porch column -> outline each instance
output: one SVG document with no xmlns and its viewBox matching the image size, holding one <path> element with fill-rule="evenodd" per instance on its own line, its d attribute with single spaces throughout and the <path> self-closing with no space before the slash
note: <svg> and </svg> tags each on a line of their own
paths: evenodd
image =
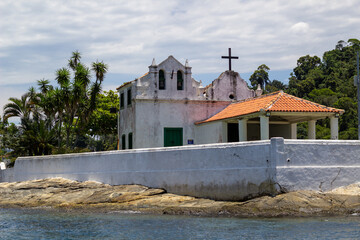
<svg viewBox="0 0 360 240">
<path fill-rule="evenodd" d="M 309 121 L 308 122 L 308 139 L 316 139 L 316 120 L 311 120 Z"/>
<path fill-rule="evenodd" d="M 290 128 L 291 134 L 291 139 L 297 139 L 297 123 L 292 123 L 294 124 L 290 124 L 291 130 Z"/>
<path fill-rule="evenodd" d="M 337 140 L 338 138 L 338 118 L 336 117 L 330 117 L 330 121 L 331 135 L 331 139 Z"/>
<path fill-rule="evenodd" d="M 228 125 L 225 121 L 222 121 L 221 124 L 221 140 L 218 142 L 222 142 L 224 143 L 228 142 L 228 133 L 227 129 Z"/>
<path fill-rule="evenodd" d="M 240 119 L 242 120 L 238 120 L 238 125 L 239 137 L 239 141 L 247 141 L 247 119 Z"/>
<path fill-rule="evenodd" d="M 260 139 L 263 140 L 268 140 L 269 138 L 269 117 L 267 117 L 263 115 L 261 116 L 260 117 L 260 137 L 261 135 Z"/>
</svg>

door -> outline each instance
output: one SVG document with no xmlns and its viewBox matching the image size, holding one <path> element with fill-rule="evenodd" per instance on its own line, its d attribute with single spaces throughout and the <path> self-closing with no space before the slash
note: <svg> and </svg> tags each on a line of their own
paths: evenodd
<svg viewBox="0 0 360 240">
<path fill-rule="evenodd" d="M 238 123 L 228 123 L 227 125 L 228 129 L 227 127 L 228 132 L 227 130 L 228 136 L 228 142 L 238 142 L 239 140 L 239 128 Z"/>
<path fill-rule="evenodd" d="M 183 129 L 181 128 L 164 128 L 164 145 L 165 147 L 176 146 L 182 146 L 183 144 Z"/>
</svg>

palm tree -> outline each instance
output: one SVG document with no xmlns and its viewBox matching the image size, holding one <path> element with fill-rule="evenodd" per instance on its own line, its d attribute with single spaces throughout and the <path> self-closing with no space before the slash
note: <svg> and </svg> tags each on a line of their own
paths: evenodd
<svg viewBox="0 0 360 240">
<path fill-rule="evenodd" d="M 50 81 L 45 79 L 40 79 L 42 80 L 38 80 L 37 83 L 40 89 L 41 93 L 45 94 L 50 90 L 52 90 L 52 86 L 50 85 Z"/>
<path fill-rule="evenodd" d="M 108 69 L 108 65 L 104 63 L 102 62 L 104 61 L 99 62 L 97 59 L 97 61 L 92 63 L 92 69 L 95 73 L 96 77 L 96 82 L 97 84 L 99 80 L 100 85 L 104 79 L 106 72 L 107 74 Z"/>
<path fill-rule="evenodd" d="M 53 123 L 50 119 L 42 119 L 40 114 L 34 114 L 34 118 L 30 120 L 23 121 L 21 127 L 24 133 L 21 139 L 21 143 L 27 150 L 29 155 L 46 155 L 51 154 L 53 146 L 54 146 L 56 137 L 56 128 L 52 127 Z"/>
<path fill-rule="evenodd" d="M 76 68 L 80 62 L 81 56 L 80 52 L 77 50 L 73 52 L 72 51 L 72 56 L 69 60 L 68 62 L 68 66 L 73 70 L 75 71 Z"/>
<path fill-rule="evenodd" d="M 33 108 L 32 104 L 30 101 L 29 93 L 25 93 L 21 98 L 22 99 L 14 98 L 9 98 L 10 103 L 6 104 L 3 109 L 4 110 L 3 117 L 4 121 L 5 121 L 9 118 L 14 117 L 18 117 L 23 120 L 24 119 L 29 119 Z"/>
</svg>

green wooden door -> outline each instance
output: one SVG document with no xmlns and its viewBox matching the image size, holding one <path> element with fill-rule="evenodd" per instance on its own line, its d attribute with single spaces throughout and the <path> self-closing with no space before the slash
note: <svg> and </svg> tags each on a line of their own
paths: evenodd
<svg viewBox="0 0 360 240">
<path fill-rule="evenodd" d="M 182 146 L 183 144 L 183 129 L 181 128 L 164 128 L 164 145 L 165 147 L 176 146 Z"/>
</svg>

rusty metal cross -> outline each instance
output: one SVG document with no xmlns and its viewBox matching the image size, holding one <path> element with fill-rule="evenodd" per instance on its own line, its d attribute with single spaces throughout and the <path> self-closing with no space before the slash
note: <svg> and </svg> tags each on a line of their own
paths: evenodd
<svg viewBox="0 0 360 240">
<path fill-rule="evenodd" d="M 229 71 L 231 71 L 231 59 L 236 59 L 240 58 L 236 56 L 231 56 L 231 48 L 228 49 L 229 55 L 227 56 L 222 56 L 221 58 L 229 59 Z"/>
</svg>

